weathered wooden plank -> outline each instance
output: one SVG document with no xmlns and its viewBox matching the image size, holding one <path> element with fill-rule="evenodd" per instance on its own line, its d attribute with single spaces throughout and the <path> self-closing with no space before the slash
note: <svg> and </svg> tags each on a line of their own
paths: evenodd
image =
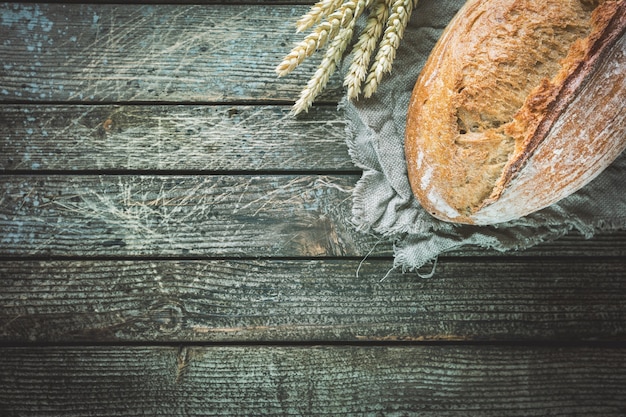
<svg viewBox="0 0 626 417">
<path fill-rule="evenodd" d="M 203 415 L 384 415 L 462 416 L 623 416 L 626 410 L 626 350 L 613 348 L 563 347 L 554 349 L 526 347 L 468 346 L 362 347 L 249 347 L 221 346 L 188 348 L 160 347 L 2 349 L 0 357 L 0 402 L 7 417 L 26 415 L 32 416 Z"/>
<path fill-rule="evenodd" d="M 91 0 L 90 3 L 99 4 L 99 3 L 106 4 L 204 4 L 227 5 L 237 4 L 250 5 L 256 4 L 263 5 L 313 5 L 316 0 L 175 0 L 130 0 L 126 1 L 120 0 Z M 44 1 L 40 0 L 23 0 L 19 3 L 63 3 L 67 4 L 78 3 L 85 3 L 85 0 L 48 0 Z"/>
<path fill-rule="evenodd" d="M 353 176 L 333 177 L 316 175 L 290 176 L 219 175 L 215 176 L 62 176 L 4 176 L 0 178 L 1 195 L 0 206 L 0 254 L 9 255 L 147 255 L 278 256 L 336 256 L 366 252 L 362 247 L 373 239 L 353 232 L 345 219 L 349 218 L 351 188 L 357 178 Z"/>
<path fill-rule="evenodd" d="M 546 256 L 571 256 L 575 257 L 584 256 L 591 256 L 598 257 L 611 256 L 626 257 L 626 231 L 622 231 L 604 232 L 600 231 L 593 236 L 593 238 L 586 239 L 576 232 L 572 232 L 554 241 L 542 243 L 533 248 L 519 252 L 523 254 Z"/>
<path fill-rule="evenodd" d="M 357 176 L 293 175 L 177 175 L 170 176 L 133 175 L 5 175 L 0 177 L 0 256 L 245 256 L 250 257 L 391 255 L 391 244 L 380 241 L 380 237 L 357 232 L 350 223 L 351 195 Z M 626 256 L 626 232 L 604 235 L 589 241 L 576 237 L 534 248 L 521 254 L 525 255 L 610 256 Z M 468 248 L 450 254 L 466 256 L 495 255 L 493 251 Z"/>
<path fill-rule="evenodd" d="M 204 4 L 227 5 L 237 4 L 250 5 L 256 4 L 263 5 L 313 5 L 316 0 L 175 0 L 130 0 L 126 1 L 120 0 L 91 0 L 90 3 L 100 4 Z M 85 3 L 85 0 L 48 0 L 44 1 L 40 0 L 22 0 L 20 3 L 61 3 L 67 4 L 80 3 Z"/>
<path fill-rule="evenodd" d="M 390 259 L 360 262 L 347 260 L 287 261 L 235 261 L 5 261 L 0 266 L 0 343 L 146 342 L 337 341 L 503 341 L 626 340 L 626 260 L 574 262 L 568 261 L 533 262 L 509 260 L 474 263 L 442 260 L 433 279 L 425 280 L 414 274 L 388 273 Z"/>
<path fill-rule="evenodd" d="M 334 106 L 313 108 L 310 113 L 297 118 L 289 116 L 290 106 L 83 106 L 24 106 L 4 105 L 0 111 L 0 170 L 140 170 L 253 170 L 343 171 L 354 170 L 345 141 L 346 127 L 343 115 Z"/>
<path fill-rule="evenodd" d="M 258 102 L 294 101 L 322 58 L 309 60 L 291 76 L 278 80 L 273 69 L 303 35 L 295 33 L 294 23 L 309 7 L 302 5 L 181 5 L 37 4 L 4 3 L 0 5 L 0 56 L 4 57 L 0 71 L 0 101 L 62 101 L 79 102 L 160 101 L 215 102 L 252 101 Z M 336 73 L 329 84 L 327 93 L 319 99 L 336 101 L 342 94 L 341 80 Z"/>
</svg>

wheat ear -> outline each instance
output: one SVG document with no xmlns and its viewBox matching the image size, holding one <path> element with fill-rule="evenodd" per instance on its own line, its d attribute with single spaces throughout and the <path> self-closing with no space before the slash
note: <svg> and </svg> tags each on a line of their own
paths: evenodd
<svg viewBox="0 0 626 417">
<path fill-rule="evenodd" d="M 328 40 L 336 37 L 340 30 L 353 22 L 363 10 L 364 3 L 372 0 L 360 0 L 356 1 L 347 1 L 338 9 L 328 16 L 327 20 L 321 23 L 315 28 L 313 32 L 306 36 L 304 40 L 297 44 L 292 50 L 275 69 L 279 76 L 284 76 L 290 73 L 308 57 L 312 55 L 315 51 L 325 46 Z"/>
<path fill-rule="evenodd" d="M 298 32 L 314 27 L 311 33 L 293 47 L 291 51 L 275 69 L 279 76 L 287 75 L 317 50 L 326 47 L 327 49 L 320 65 L 301 93 L 291 112 L 295 114 L 308 110 L 317 96 L 323 91 L 330 77 L 336 70 L 352 38 L 357 19 L 366 9 L 370 12 L 363 31 L 354 49 L 353 58 L 344 82 L 348 92 L 348 98 L 355 99 L 363 92 L 366 98 L 370 97 L 376 90 L 384 74 L 390 72 L 397 50 L 410 16 L 419 0 L 320 0 L 295 24 Z M 371 66 L 372 56 L 376 50 L 376 55 Z"/>
<path fill-rule="evenodd" d="M 293 115 L 308 111 L 315 99 L 322 91 L 325 87 L 330 77 L 335 71 L 352 36 L 353 30 L 352 26 L 347 28 L 342 28 L 327 50 L 321 63 L 312 78 L 308 81 L 307 85 L 302 91 L 292 110 Z"/>
<path fill-rule="evenodd" d="M 366 98 L 371 97 L 377 89 L 381 81 L 384 74 L 390 72 L 398 48 L 413 9 L 417 4 L 418 0 L 394 0 L 391 6 L 391 11 L 383 37 L 381 41 L 375 58 L 369 73 L 367 77 L 363 91 Z"/>
<path fill-rule="evenodd" d="M 375 50 L 381 36 L 385 22 L 388 18 L 389 10 L 388 0 L 376 0 L 373 6 L 365 26 L 359 37 L 359 39 L 354 48 L 353 56 L 344 84 L 347 88 L 347 95 L 349 99 L 356 99 L 361 92 L 361 86 L 368 73 L 372 55 Z"/>
</svg>

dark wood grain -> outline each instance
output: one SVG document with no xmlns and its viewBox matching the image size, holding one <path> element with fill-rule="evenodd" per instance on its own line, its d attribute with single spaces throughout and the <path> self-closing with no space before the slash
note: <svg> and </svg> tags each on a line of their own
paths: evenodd
<svg viewBox="0 0 626 417">
<path fill-rule="evenodd" d="M 452 346 L 395 347 L 192 347 L 188 348 L 158 347 L 4 349 L 0 359 L 0 400 L 6 417 L 28 416 L 209 415 L 373 415 L 478 416 L 506 417 L 511 416 L 623 416 L 626 410 L 626 350 L 610 348 L 564 348 L 473 346 Z"/>
<path fill-rule="evenodd" d="M 312 341 L 537 341 L 626 340 L 626 260 L 574 262 L 570 261 L 533 261 L 504 259 L 476 264 L 445 259 L 439 263 L 435 277 L 426 281 L 415 274 L 389 273 L 390 259 L 361 262 L 354 260 L 158 261 L 5 261 L 0 266 L 0 341 L 6 343 L 137 342 Z"/>
<path fill-rule="evenodd" d="M 0 110 L 0 125 L 3 129 L 0 144 L 0 170 L 66 170 L 73 171 L 90 170 L 149 170 L 288 171 L 347 171 L 356 169 L 349 157 L 346 142 L 346 125 L 343 114 L 334 106 L 313 108 L 310 113 L 296 118 L 289 115 L 290 106 L 188 106 L 181 105 L 159 106 L 85 106 L 5 105 Z"/>
<path fill-rule="evenodd" d="M 247 101 L 264 102 L 295 101 L 322 58 L 308 60 L 291 76 L 279 80 L 273 70 L 303 34 L 295 34 L 295 21 L 308 10 L 308 6 L 286 5 L 180 5 L 86 4 L 37 4 L 5 3 L 0 6 L 3 21 L 0 27 L 0 54 L 3 58 L 3 65 L 0 69 L 0 100 L 13 101 L 128 102 L 132 101 L 233 102 Z M 321 100 L 337 101 L 342 94 L 341 81 L 336 73 Z"/>
</svg>

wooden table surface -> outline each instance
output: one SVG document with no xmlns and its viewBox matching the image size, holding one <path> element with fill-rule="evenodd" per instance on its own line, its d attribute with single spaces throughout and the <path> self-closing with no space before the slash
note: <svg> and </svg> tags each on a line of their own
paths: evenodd
<svg viewBox="0 0 626 417">
<path fill-rule="evenodd" d="M 272 70 L 299 37 L 292 24 L 314 1 L 198 1 L 194 4 L 136 3 L 5 3 L 0 5 L 0 416 L 237 415 L 626 416 L 626 232 L 604 233 L 587 240 L 576 234 L 521 252 L 506 255 L 470 248 L 440 257 L 435 276 L 427 280 L 395 270 L 380 282 L 392 266 L 392 246 L 375 236 L 357 232 L 350 223 L 351 192 L 360 175 L 347 154 L 344 117 L 335 107 L 343 92 L 340 78 L 334 76 L 326 93 L 307 116 L 290 118 L 290 106 L 318 64 L 313 59 L 291 76 L 279 81 Z"/>
</svg>

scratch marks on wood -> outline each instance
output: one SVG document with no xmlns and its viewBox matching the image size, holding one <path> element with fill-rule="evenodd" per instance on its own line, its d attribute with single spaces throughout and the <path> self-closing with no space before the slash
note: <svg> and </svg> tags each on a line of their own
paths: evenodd
<svg viewBox="0 0 626 417">
<path fill-rule="evenodd" d="M 34 100 L 111 101 L 181 100 L 198 102 L 232 100 L 293 100 L 315 67 L 306 65 L 293 77 L 277 82 L 273 69 L 285 48 L 281 45 L 294 31 L 290 24 L 305 8 L 286 6 L 253 7 L 242 5 L 176 5 L 155 7 L 150 5 L 10 4 L 0 5 L 0 40 L 0 54 L 4 59 L 0 74 L 0 97 Z M 334 76 L 331 85 L 336 99 L 341 88 L 340 79 Z"/>
<path fill-rule="evenodd" d="M 1 238 L 3 253 L 64 253 L 85 254 L 92 253 L 145 254 L 185 254 L 305 256 L 319 256 L 358 253 L 359 239 L 347 226 L 351 188 L 357 178 L 352 176 L 333 177 L 311 176 L 128 176 L 33 177 L 0 177 L 0 186 L 6 194 L 0 205 L 0 224 L 6 232 Z"/>
<path fill-rule="evenodd" d="M 78 92 L 68 99 L 83 98 L 76 95 L 86 95 L 92 98 L 102 95 L 102 89 L 113 88 L 113 94 L 124 96 L 129 101 L 147 94 L 155 98 L 181 88 L 191 92 L 198 89 L 198 85 L 208 82 L 200 71 L 207 67 L 206 60 L 213 59 L 231 49 L 241 36 L 240 31 L 228 30 L 234 26 L 237 27 L 239 18 L 237 14 L 216 19 L 209 15 L 200 20 L 191 17 L 202 16 L 199 9 L 182 8 L 172 9 L 170 14 L 166 17 L 158 15 L 152 6 L 131 9 L 128 15 L 113 13 L 108 14 L 107 19 L 99 19 L 95 39 L 81 46 L 80 61 L 72 64 L 82 69 L 82 78 L 88 82 L 90 88 Z M 202 30 L 208 26 L 222 35 L 218 37 L 209 30 Z M 112 67 L 115 71 L 107 72 L 107 67 Z M 209 100 L 216 97 L 204 96 Z M 186 26 L 187 30 L 180 30 Z"/>
<path fill-rule="evenodd" d="M 102 169 L 144 169 L 263 170 L 318 170 L 350 171 L 355 169 L 350 159 L 345 142 L 345 123 L 342 113 L 332 108 L 320 108 L 299 119 L 287 117 L 291 106 L 239 106 L 235 107 L 190 105 L 186 106 L 89 106 L 73 105 L 69 106 L 5 106 L 0 109 L 0 123 L 5 127 L 4 138 L 0 142 L 0 169 L 10 170 L 39 169 L 87 170 Z"/>
</svg>

